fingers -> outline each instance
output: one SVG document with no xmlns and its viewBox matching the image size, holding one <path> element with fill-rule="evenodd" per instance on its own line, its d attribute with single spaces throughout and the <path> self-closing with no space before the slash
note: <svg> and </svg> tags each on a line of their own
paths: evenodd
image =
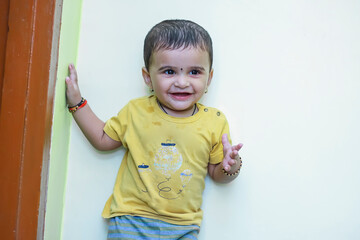
<svg viewBox="0 0 360 240">
<path fill-rule="evenodd" d="M 224 154 L 223 167 L 225 170 L 226 171 L 230 171 L 232 166 L 236 164 L 237 162 L 236 160 L 238 156 L 239 151 L 243 146 L 243 144 L 242 143 L 232 146 L 231 145 L 228 139 L 228 135 L 227 134 L 223 134 L 222 137 L 222 141 Z"/>
<path fill-rule="evenodd" d="M 72 83 L 70 77 L 66 77 L 65 80 L 67 87 L 68 89 L 71 84 L 72 86 Z"/>
<path fill-rule="evenodd" d="M 241 143 L 238 144 L 233 146 L 233 150 L 235 150 L 239 151 L 243 146 L 243 144 Z"/>
<path fill-rule="evenodd" d="M 68 68 L 69 72 L 69 76 L 66 77 L 65 80 L 68 87 L 71 86 L 75 85 L 77 82 L 77 73 L 74 65 L 73 64 L 69 64 Z"/>
<path fill-rule="evenodd" d="M 237 162 L 238 151 L 236 150 L 231 150 L 228 155 L 228 157 L 225 156 L 223 163 L 223 166 L 226 171 L 230 170 L 232 166 L 236 164 Z"/>
<path fill-rule="evenodd" d="M 231 170 L 231 166 L 229 165 L 224 165 L 224 167 L 223 167 L 226 172 L 227 170 L 227 172 Z"/>
<path fill-rule="evenodd" d="M 237 161 L 234 159 L 232 159 L 228 161 L 224 161 L 223 163 L 223 167 L 225 171 L 230 171 L 232 166 L 233 166 L 234 164 L 235 166 Z"/>
<path fill-rule="evenodd" d="M 232 167 L 232 166 L 236 165 L 237 161 L 236 158 L 237 160 L 239 150 L 243 147 L 243 144 L 242 143 L 232 146 L 231 145 L 228 139 L 228 135 L 227 134 L 223 134 L 222 137 L 222 141 L 224 154 L 223 167 L 225 171 L 230 171 Z"/>
<path fill-rule="evenodd" d="M 74 64 L 69 64 L 69 74 L 70 72 L 69 76 L 71 80 L 76 81 L 77 81 L 77 72 L 75 67 Z"/>
<path fill-rule="evenodd" d="M 68 76 L 68 77 L 65 78 L 66 85 L 67 87 L 67 91 L 72 93 L 73 92 L 78 90 L 77 83 L 76 84 L 75 80 Z"/>
<path fill-rule="evenodd" d="M 67 101 L 70 106 L 71 106 L 75 105 L 81 101 L 81 95 L 78 84 L 77 77 L 77 72 L 75 67 L 73 64 L 69 64 L 68 68 L 69 72 L 69 76 L 68 76 L 65 78 L 66 86 Z"/>
<path fill-rule="evenodd" d="M 230 156 L 231 159 L 235 159 L 238 154 L 238 151 L 236 150 L 232 150 L 234 151 L 231 151 L 229 156 Z"/>
<path fill-rule="evenodd" d="M 233 159 L 237 156 L 240 149 L 242 148 L 243 144 L 239 143 L 241 144 L 239 144 L 232 146 L 228 147 L 224 146 L 224 152 L 226 156 L 228 152 L 229 157 Z"/>
</svg>

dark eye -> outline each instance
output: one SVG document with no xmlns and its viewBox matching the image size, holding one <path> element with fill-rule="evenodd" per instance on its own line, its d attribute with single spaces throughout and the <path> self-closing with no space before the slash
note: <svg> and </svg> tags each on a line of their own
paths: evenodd
<svg viewBox="0 0 360 240">
<path fill-rule="evenodd" d="M 190 70 L 190 75 L 195 75 L 199 74 L 199 71 L 197 70 L 192 70 L 191 72 Z"/>
<path fill-rule="evenodd" d="M 171 75 L 175 73 L 173 70 L 169 69 L 167 70 L 165 70 L 164 73 L 168 75 Z"/>
</svg>

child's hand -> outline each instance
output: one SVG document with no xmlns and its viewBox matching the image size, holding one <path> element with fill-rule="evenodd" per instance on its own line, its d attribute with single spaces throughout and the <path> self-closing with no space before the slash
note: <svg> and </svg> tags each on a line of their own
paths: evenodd
<svg viewBox="0 0 360 240">
<path fill-rule="evenodd" d="M 231 170 L 232 166 L 236 165 L 237 160 L 236 160 L 238 157 L 238 151 L 242 148 L 243 144 L 240 144 L 242 143 L 232 146 L 230 145 L 227 134 L 223 134 L 222 139 L 223 148 L 224 158 L 222 162 L 224 170 L 228 172 L 229 171 Z"/>
<path fill-rule="evenodd" d="M 71 64 L 68 66 L 69 70 L 69 76 L 65 78 L 67 88 L 66 91 L 67 98 L 67 102 L 69 106 L 74 106 L 78 104 L 81 100 L 82 98 L 78 84 L 78 82 L 77 73 L 74 65 L 72 64 Z"/>
</svg>

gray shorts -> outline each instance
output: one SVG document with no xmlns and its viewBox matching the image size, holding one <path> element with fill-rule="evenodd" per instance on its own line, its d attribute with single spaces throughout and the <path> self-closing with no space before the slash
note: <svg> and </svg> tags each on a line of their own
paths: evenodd
<svg viewBox="0 0 360 240">
<path fill-rule="evenodd" d="M 147 240 L 170 239 L 187 239 L 196 240 L 199 232 L 200 231 L 200 227 L 196 225 L 178 225 L 172 224 L 159 220 L 146 218 L 142 217 L 125 215 L 116 217 L 110 219 L 109 223 L 108 234 L 108 239 L 114 240 L 117 239 L 130 239 Z"/>
</svg>

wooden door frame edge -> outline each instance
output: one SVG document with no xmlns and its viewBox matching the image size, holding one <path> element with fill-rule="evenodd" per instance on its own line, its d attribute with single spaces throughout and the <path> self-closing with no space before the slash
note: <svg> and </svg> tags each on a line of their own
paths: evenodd
<svg viewBox="0 0 360 240">
<path fill-rule="evenodd" d="M 50 63 L 49 76 L 48 96 L 47 103 L 48 101 L 46 112 L 47 110 L 46 129 L 47 129 L 45 138 L 43 156 L 43 161 L 41 175 L 41 184 L 40 188 L 42 191 L 40 192 L 39 213 L 38 217 L 37 240 L 41 240 L 44 239 L 45 224 L 46 206 L 48 185 L 50 152 L 51 142 L 52 124 L 53 120 L 54 100 L 56 82 L 58 65 L 59 49 L 61 22 L 62 12 L 63 0 L 55 0 L 54 19 L 53 27 L 52 46 Z"/>
</svg>

